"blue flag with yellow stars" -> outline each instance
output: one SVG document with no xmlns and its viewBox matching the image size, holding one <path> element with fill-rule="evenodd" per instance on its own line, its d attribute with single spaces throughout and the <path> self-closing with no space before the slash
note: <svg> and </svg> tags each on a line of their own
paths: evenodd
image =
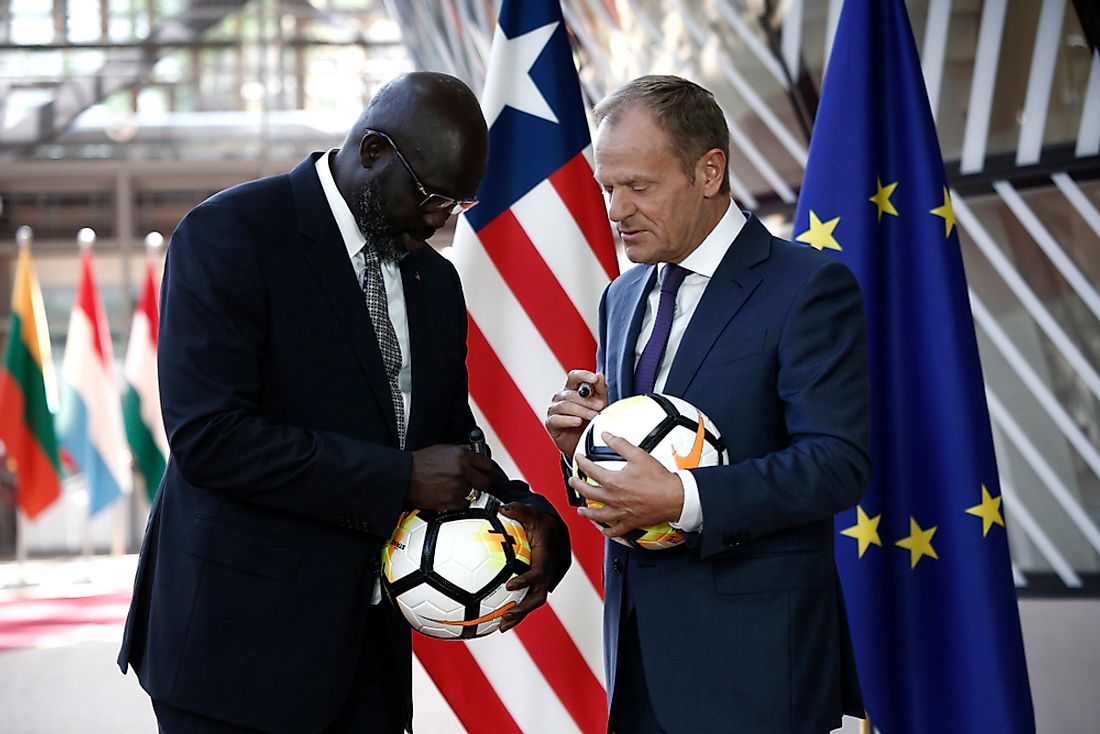
<svg viewBox="0 0 1100 734">
<path fill-rule="evenodd" d="M 957 230 L 915 44 L 902 0 L 845 0 L 829 61 L 793 229 L 796 240 L 830 252 L 854 270 L 863 291 L 867 318 L 872 389 L 872 487 L 857 509 L 837 515 L 837 557 L 847 601 L 861 684 L 872 725 L 883 734 L 921 734 L 944 731 L 997 734 L 1035 732 L 1035 726 L 988 413 Z"/>
</svg>

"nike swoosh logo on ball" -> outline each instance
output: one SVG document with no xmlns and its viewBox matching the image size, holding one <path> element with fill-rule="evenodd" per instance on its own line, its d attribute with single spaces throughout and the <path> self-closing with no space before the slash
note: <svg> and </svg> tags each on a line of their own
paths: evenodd
<svg viewBox="0 0 1100 734">
<path fill-rule="evenodd" d="M 694 443 L 691 450 L 686 456 L 682 456 L 673 449 L 673 458 L 678 469 L 682 470 L 684 469 L 697 468 L 701 459 L 702 452 L 705 441 L 705 436 L 706 430 L 702 416 L 700 415 Z"/>
<path fill-rule="evenodd" d="M 517 605 L 515 601 L 509 601 L 501 607 L 487 615 L 472 620 L 462 621 L 453 621 L 432 619 L 430 621 L 446 625 L 466 627 L 480 624 L 498 618 Z"/>
</svg>

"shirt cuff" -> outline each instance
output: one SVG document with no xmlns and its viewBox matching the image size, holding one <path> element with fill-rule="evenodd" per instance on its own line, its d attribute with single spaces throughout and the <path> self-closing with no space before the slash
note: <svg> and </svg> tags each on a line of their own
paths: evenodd
<svg viewBox="0 0 1100 734">
<path fill-rule="evenodd" d="M 680 477 L 683 487 L 683 505 L 681 514 L 677 521 L 669 523 L 672 527 L 687 532 L 695 532 L 701 530 L 703 525 L 703 518 L 697 483 L 690 470 L 680 470 L 675 473 Z"/>
</svg>

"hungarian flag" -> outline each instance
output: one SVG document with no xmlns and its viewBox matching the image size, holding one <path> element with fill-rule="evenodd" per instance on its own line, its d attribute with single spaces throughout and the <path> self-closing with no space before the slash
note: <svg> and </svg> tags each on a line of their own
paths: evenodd
<svg viewBox="0 0 1100 734">
<path fill-rule="evenodd" d="M 60 497 L 60 461 L 49 397 L 53 392 L 50 344 L 40 288 L 34 272 L 29 246 L 20 249 L 15 276 L 11 316 L 3 371 L 0 375 L 0 435 L 9 470 L 15 475 L 17 506 L 32 519 Z"/>
<path fill-rule="evenodd" d="M 165 470 L 168 447 L 163 425 L 159 396 L 156 357 L 159 319 L 156 280 L 151 259 L 147 264 L 142 295 L 134 313 L 124 366 L 125 391 L 123 397 L 123 417 L 132 455 L 143 478 L 149 499 L 153 499 Z"/>
<path fill-rule="evenodd" d="M 90 500 L 89 511 L 93 515 L 129 491 L 131 482 L 124 436 L 119 393 L 115 379 L 113 354 L 107 319 L 94 284 L 92 251 L 87 246 L 81 256 L 81 273 L 69 324 L 69 330 L 62 365 L 62 392 L 58 431 L 62 447 L 69 455 L 77 471 L 83 474 L 87 482 Z"/>
<path fill-rule="evenodd" d="M 564 382 L 567 369 L 595 367 L 598 302 L 603 290 L 618 271 L 609 221 L 590 163 L 591 141 L 565 23 L 557 0 L 504 1 L 492 44 L 482 104 L 491 133 L 487 174 L 478 195 L 481 203 L 457 221 L 453 258 L 462 278 L 468 307 L 470 393 L 475 415 L 503 469 L 553 501 L 570 528 L 574 564 L 545 607 L 533 613 L 512 631 L 463 643 L 434 641 L 417 636 L 414 651 L 462 724 L 471 732 L 593 733 L 606 731 L 606 703 L 601 636 L 603 536 L 566 503 L 557 450 L 542 428 L 547 403 Z"/>
</svg>

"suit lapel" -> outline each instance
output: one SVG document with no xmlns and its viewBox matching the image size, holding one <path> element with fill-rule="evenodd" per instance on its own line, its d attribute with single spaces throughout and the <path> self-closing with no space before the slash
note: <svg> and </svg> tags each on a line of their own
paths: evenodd
<svg viewBox="0 0 1100 734">
<path fill-rule="evenodd" d="M 299 232 L 309 240 L 304 251 L 306 259 L 332 309 L 335 317 L 347 335 L 380 411 L 385 416 L 395 445 L 397 441 L 397 430 L 391 395 L 381 355 L 362 291 L 356 281 L 354 269 L 349 261 L 346 248 L 316 174 L 315 162 L 319 154 L 314 154 L 297 166 L 290 174 L 297 214 Z"/>
<path fill-rule="evenodd" d="M 762 273 L 751 268 L 769 257 L 771 235 L 755 217 L 751 215 L 727 252 L 703 294 L 676 353 L 663 390 L 669 394 L 682 395 L 718 337 L 763 280 Z"/>
<path fill-rule="evenodd" d="M 615 380 L 612 391 L 609 397 L 612 402 L 623 397 L 633 394 L 635 348 L 646 309 L 647 298 L 656 281 L 657 273 L 657 266 L 636 267 L 623 275 L 624 281 L 622 287 L 621 308 L 614 309 L 609 317 L 608 335 L 619 335 L 608 354 L 610 359 L 609 370 L 614 369 Z"/>
<path fill-rule="evenodd" d="M 431 359 L 428 316 L 426 312 L 420 270 L 418 266 L 418 253 L 413 252 L 402 261 L 400 266 L 406 310 L 410 348 L 410 359 L 412 367 L 412 382 L 411 391 L 414 398 L 408 418 L 406 434 L 406 446 L 414 446 L 424 420 L 430 417 L 425 413 L 428 401 L 424 399 L 427 394 L 427 386 L 432 383 L 432 372 L 436 366 L 436 360 Z"/>
</svg>

